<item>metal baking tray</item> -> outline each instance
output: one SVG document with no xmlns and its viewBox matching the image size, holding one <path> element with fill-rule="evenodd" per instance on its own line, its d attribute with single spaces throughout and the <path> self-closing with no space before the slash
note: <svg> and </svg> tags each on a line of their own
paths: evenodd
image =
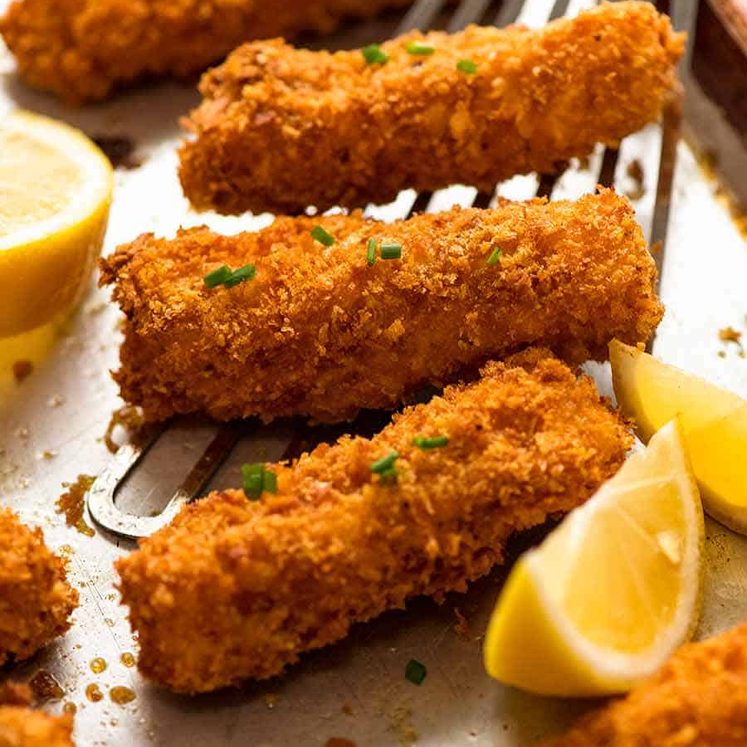
<svg viewBox="0 0 747 747">
<path fill-rule="evenodd" d="M 70 557 L 70 576 L 82 595 L 71 632 L 30 661 L 6 674 L 26 679 L 43 669 L 55 676 L 65 694 L 44 706 L 56 713 L 67 703 L 76 704 L 76 738 L 79 745 L 135 746 L 248 745 L 259 747 L 324 746 L 336 738 L 363 747 L 390 745 L 517 747 L 559 730 L 595 703 L 534 697 L 489 680 L 481 664 L 481 634 L 506 572 L 500 569 L 474 585 L 466 595 L 451 594 L 441 606 L 424 599 L 355 629 L 345 642 L 306 656 L 282 678 L 195 698 L 175 696 L 146 683 L 121 657 L 137 649 L 118 599 L 112 562 L 132 547 L 100 532 L 91 538 L 66 527 L 53 507 L 64 482 L 73 482 L 79 474 L 98 475 L 113 459 L 102 439 L 112 412 L 122 405 L 108 371 L 117 365 L 119 315 L 105 293 L 92 287 L 80 310 L 59 330 L 43 329 L 19 342 L 0 340 L 0 503 L 14 507 L 25 521 L 43 527 L 49 543 Z M 668 311 L 656 339 L 655 355 L 747 396 L 747 361 L 736 344 L 720 341 L 719 330 L 728 326 L 747 332 L 747 244 L 734 223 L 714 181 L 702 172 L 691 148 L 679 142 L 661 292 Z M 144 230 L 169 235 L 180 226 L 206 224 L 228 233 L 267 225 L 272 216 L 226 217 L 190 212 L 176 179 L 177 119 L 199 101 L 193 85 L 168 82 L 127 92 L 107 103 L 74 110 L 26 88 L 15 78 L 12 57 L 0 48 L 0 116 L 18 106 L 64 119 L 94 136 L 125 137 L 134 141 L 140 168 L 119 171 L 105 253 Z M 697 634 L 700 638 L 747 618 L 747 540 L 709 520 L 704 610 Z M 208 422 L 181 423 L 148 457 L 123 491 L 122 504 L 134 510 L 162 499 L 182 479 L 215 430 Z M 660 128 L 652 125 L 624 142 L 616 168 L 616 183 L 622 191 L 633 189 L 625 169 L 636 158 L 643 164 L 643 192 L 635 201 L 639 219 L 650 236 Z M 234 454 L 213 479 L 212 486 L 238 485 L 241 461 L 278 458 L 292 436 L 293 424 L 268 429 L 250 421 Z M 386 37 L 402 18 L 394 14 L 364 25 L 353 25 L 323 44 L 355 46 Z M 593 157 L 587 166 L 576 165 L 556 184 L 552 197 L 575 197 L 594 188 L 600 157 Z M 534 25 L 544 24 L 555 4 L 550 0 L 527 0 L 522 20 Z M 35 360 L 35 373 L 19 385 L 8 373 L 7 364 L 15 356 Z M 404 666 L 411 657 L 426 663 L 429 676 L 419 688 L 404 680 Z M 433 207 L 470 202 L 475 191 L 458 187 L 439 192 Z M 503 193 L 516 198 L 529 197 L 536 184 L 531 177 L 512 180 Z M 407 211 L 415 195 L 406 193 L 376 214 L 392 219 Z M 129 686 L 137 696 L 130 704 L 116 705 L 109 695 L 114 686 Z M 542 536 L 543 528 L 515 540 L 513 555 Z M 601 390 L 610 393 L 608 367 L 593 366 Z M 88 685 L 97 684 L 104 698 L 94 703 L 85 693 Z M 97 674 L 89 666 L 96 657 L 106 661 L 106 670 Z M 564 10 L 573 13 L 587 3 L 571 1 Z M 308 438 L 330 437 L 330 430 Z"/>
</svg>

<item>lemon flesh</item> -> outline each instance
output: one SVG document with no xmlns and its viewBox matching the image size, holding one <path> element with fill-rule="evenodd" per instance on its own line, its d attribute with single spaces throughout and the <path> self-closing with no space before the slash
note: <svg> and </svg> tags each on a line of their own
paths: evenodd
<svg viewBox="0 0 747 747">
<path fill-rule="evenodd" d="M 14 336 L 47 323 L 63 314 L 76 304 L 82 295 L 102 245 L 107 222 L 113 187 L 113 174 L 109 162 L 92 141 L 79 131 L 60 122 L 27 112 L 17 111 L 0 121 L 0 337 Z"/>
<path fill-rule="evenodd" d="M 702 379 L 656 359 L 637 348 L 615 341 L 609 345 L 615 393 L 623 413 L 634 420 L 639 437 L 646 443 L 660 426 L 677 416 L 680 421 L 696 478 L 699 484 L 705 509 L 709 514 L 734 530 L 747 534 L 747 401 Z"/>
<path fill-rule="evenodd" d="M 484 647 L 484 663 L 489 674 L 500 681 L 543 695 L 576 696 L 604 695 L 625 691 L 658 669 L 693 630 L 699 606 L 700 570 L 703 539 L 703 519 L 698 490 L 685 452 L 678 424 L 674 420 L 651 439 L 648 449 L 633 454 L 615 477 L 603 485 L 589 502 L 569 515 L 539 546 L 521 557 L 511 572 L 490 620 Z"/>
</svg>

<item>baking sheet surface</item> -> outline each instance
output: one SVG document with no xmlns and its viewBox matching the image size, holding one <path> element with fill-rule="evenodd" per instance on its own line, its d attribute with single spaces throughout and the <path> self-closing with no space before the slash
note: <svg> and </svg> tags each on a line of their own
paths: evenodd
<svg viewBox="0 0 747 747">
<path fill-rule="evenodd" d="M 127 549 L 99 531 L 92 539 L 67 528 L 52 508 L 64 482 L 73 482 L 79 474 L 98 475 L 111 457 L 101 440 L 112 412 L 121 405 L 108 371 L 116 366 L 119 316 L 105 293 L 92 287 L 81 308 L 55 340 L 48 332 L 39 332 L 36 347 L 48 350 L 33 375 L 19 386 L 0 375 L 0 503 L 14 507 L 25 521 L 43 527 L 50 545 L 69 554 L 72 579 L 82 594 L 71 632 L 13 674 L 26 677 L 41 669 L 51 672 L 65 690 L 64 700 L 47 706 L 57 711 L 65 701 L 77 704 L 76 735 L 79 745 L 189 745 L 323 746 L 332 737 L 351 739 L 358 746 L 391 745 L 514 747 L 559 729 L 590 704 L 532 697 L 490 681 L 482 669 L 480 637 L 504 575 L 500 570 L 474 586 L 467 595 L 450 595 L 442 607 L 425 600 L 356 629 L 347 641 L 307 657 L 286 676 L 271 682 L 193 699 L 173 696 L 149 685 L 121 662 L 122 653 L 137 651 L 114 587 L 112 561 Z M 736 346 L 719 341 L 719 329 L 729 326 L 747 333 L 747 246 L 715 192 L 717 186 L 703 176 L 690 149 L 680 143 L 662 293 L 668 310 L 654 349 L 658 356 L 747 396 L 747 363 Z M 104 252 L 146 230 L 170 236 L 178 226 L 206 224 L 227 232 L 258 228 L 270 222 L 271 216 L 228 218 L 190 213 L 176 180 L 177 119 L 199 100 L 192 86 L 168 83 L 122 95 L 113 102 L 74 110 L 27 89 L 14 78 L 12 57 L 0 47 L 0 116 L 19 106 L 64 119 L 91 134 L 131 137 L 142 165 L 133 171 L 117 171 L 117 188 Z M 698 635 L 705 636 L 747 617 L 747 540 L 709 521 L 705 605 Z M 143 500 L 163 492 L 169 477 L 177 479 L 205 442 L 205 428 L 187 429 L 150 461 L 129 487 Z M 654 126 L 625 141 L 618 166 L 618 187 L 626 189 L 625 167 L 636 157 L 643 163 L 646 190 L 636 205 L 645 228 L 651 219 L 660 128 Z M 238 484 L 238 465 L 263 447 L 276 458 L 289 437 L 288 431 L 250 426 L 236 454 L 217 476 L 215 485 Z M 554 195 L 573 197 L 594 188 L 599 157 L 590 159 L 590 170 L 576 168 L 562 179 Z M 429 675 L 420 688 L 404 680 L 404 666 L 411 657 L 426 663 Z M 473 190 L 458 188 L 439 193 L 437 207 L 470 200 Z M 119 684 L 133 688 L 137 699 L 124 706 L 113 704 L 108 691 Z M 400 216 L 414 197 L 406 192 L 395 205 L 380 212 L 386 219 Z M 508 196 L 525 197 L 532 180 L 515 179 L 503 190 Z M 105 696 L 100 702 L 89 702 L 84 690 L 96 682 Z M 606 367 L 593 367 L 603 391 L 610 391 Z M 105 672 L 94 675 L 89 663 L 99 656 L 108 663 Z M 467 630 L 457 629 L 457 611 L 467 619 Z M 520 539 L 515 550 L 526 544 L 536 536 Z M 173 475 L 163 474 L 165 465 L 173 465 Z"/>
</svg>

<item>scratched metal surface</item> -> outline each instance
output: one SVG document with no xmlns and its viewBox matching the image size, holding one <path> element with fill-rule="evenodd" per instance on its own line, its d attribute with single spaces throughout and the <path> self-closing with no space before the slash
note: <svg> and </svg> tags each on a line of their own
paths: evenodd
<svg viewBox="0 0 747 747">
<path fill-rule="evenodd" d="M 590 704 L 532 697 L 489 681 L 480 665 L 480 636 L 504 575 L 500 570 L 474 586 L 467 595 L 452 595 L 441 608 L 426 600 L 356 629 L 347 641 L 309 656 L 280 680 L 198 698 L 175 697 L 150 685 L 119 661 L 122 653 L 137 651 L 114 587 L 112 561 L 128 549 L 99 532 L 92 539 L 67 528 L 52 507 L 63 483 L 82 473 L 97 475 L 111 458 L 101 439 L 112 411 L 121 404 L 107 370 L 116 366 L 119 316 L 104 292 L 92 288 L 81 308 L 55 341 L 38 334 L 37 345 L 48 350 L 33 375 L 20 386 L 8 381 L 7 371 L 0 371 L 0 503 L 14 507 L 26 522 L 42 526 L 52 547 L 69 546 L 70 574 L 82 597 L 70 632 L 31 661 L 7 674 L 25 679 L 42 668 L 53 673 L 65 691 L 64 700 L 77 704 L 76 735 L 79 745 L 249 745 L 283 747 L 324 745 L 330 737 L 350 738 L 357 746 L 396 745 L 514 747 L 560 729 Z M 738 347 L 719 342 L 718 330 L 728 325 L 745 332 L 747 324 L 747 246 L 687 147 L 680 143 L 662 293 L 668 310 L 657 340 L 655 354 L 747 396 L 747 360 L 738 356 Z M 230 232 L 264 226 L 271 217 L 222 218 L 191 213 L 175 180 L 177 118 L 198 101 L 192 86 L 169 83 L 124 94 L 111 103 L 74 110 L 24 88 L 14 77 L 12 60 L 4 49 L 0 51 L 0 116 L 18 106 L 65 119 L 94 135 L 126 135 L 136 141 L 141 168 L 117 173 L 117 186 L 105 251 L 145 230 L 169 235 L 180 225 L 208 224 Z M 698 636 L 707 635 L 747 617 L 747 541 L 709 521 L 704 609 Z M 149 505 L 176 484 L 210 434 L 210 425 L 182 429 L 145 463 L 123 498 L 130 507 Z M 660 128 L 653 126 L 625 141 L 616 170 L 618 187 L 630 189 L 624 169 L 636 157 L 644 164 L 645 191 L 635 205 L 644 228 L 650 230 Z M 239 464 L 263 447 L 270 460 L 283 452 L 290 431 L 249 426 L 246 437 L 216 478 L 214 485 L 237 484 Z M 587 168 L 572 169 L 557 185 L 552 197 L 578 195 L 593 188 L 600 158 L 594 157 Z M 419 689 L 404 680 L 403 669 L 410 657 L 424 661 L 430 674 Z M 458 188 L 438 193 L 433 209 L 471 200 L 472 190 Z M 524 21 L 539 25 L 547 18 L 553 2 L 529 0 Z M 391 26 L 391 19 L 357 30 L 354 44 L 382 37 Z M 131 686 L 138 697 L 125 707 L 112 703 L 107 693 L 115 685 Z M 526 197 L 537 186 L 533 178 L 519 178 L 502 190 L 507 196 Z M 392 218 L 407 210 L 414 195 L 407 194 L 380 213 Z M 469 620 L 468 635 L 456 635 L 455 607 Z M 105 696 L 99 703 L 89 702 L 83 691 L 96 682 Z M 109 665 L 103 674 L 94 674 L 88 664 L 99 656 Z M 609 391 L 608 371 L 596 367 L 600 388 Z M 536 539 L 536 535 L 517 541 L 515 549 Z M 0 356 L 12 346 L 0 340 Z M 58 702 L 46 705 L 53 712 L 63 707 Z M 570 3 L 569 13 L 584 4 Z"/>
</svg>

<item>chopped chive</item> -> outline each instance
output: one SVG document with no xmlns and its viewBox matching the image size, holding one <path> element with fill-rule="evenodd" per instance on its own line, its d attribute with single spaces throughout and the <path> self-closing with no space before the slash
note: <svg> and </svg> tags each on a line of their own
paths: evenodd
<svg viewBox="0 0 747 747">
<path fill-rule="evenodd" d="M 245 281 L 253 278 L 256 274 L 256 267 L 252 264 L 248 264 L 240 268 L 239 268 L 232 272 L 231 277 L 224 282 L 225 288 L 231 288 Z"/>
<path fill-rule="evenodd" d="M 423 56 L 427 56 L 431 55 L 435 52 L 435 48 L 433 47 L 416 42 L 411 42 L 406 45 L 406 49 L 409 54 L 414 55 Z"/>
<path fill-rule="evenodd" d="M 380 247 L 380 254 L 382 260 L 400 259 L 402 254 L 402 248 L 400 244 L 392 243 L 382 243 Z"/>
<path fill-rule="evenodd" d="M 427 670 L 424 664 L 412 658 L 407 664 L 405 670 L 405 678 L 410 682 L 418 686 L 422 684 L 427 674 Z"/>
<path fill-rule="evenodd" d="M 470 75 L 475 74 L 477 70 L 477 66 L 476 63 L 468 59 L 464 59 L 457 62 L 456 68 L 460 71 Z"/>
<path fill-rule="evenodd" d="M 393 469 L 395 463 L 399 456 L 398 452 L 393 450 L 385 456 L 373 462 L 370 466 L 371 471 L 375 473 L 381 474 Z"/>
<path fill-rule="evenodd" d="M 368 65 L 379 64 L 385 64 L 389 59 L 389 55 L 384 52 L 378 44 L 371 44 L 362 48 L 361 52 L 365 60 Z"/>
<path fill-rule="evenodd" d="M 491 266 L 496 265 L 500 261 L 502 254 L 502 250 L 500 247 L 496 247 L 489 256 L 486 261 L 487 264 Z"/>
<path fill-rule="evenodd" d="M 277 475 L 273 471 L 265 470 L 263 474 L 263 481 L 262 486 L 264 491 L 273 494 L 277 494 Z"/>
<path fill-rule="evenodd" d="M 225 264 L 205 275 L 203 279 L 205 285 L 209 288 L 213 288 L 223 284 L 231 277 L 232 273 L 230 267 Z"/>
<path fill-rule="evenodd" d="M 376 253 L 377 243 L 375 238 L 370 238 L 367 243 L 367 264 L 370 266 L 374 265 L 376 261 Z"/>
<path fill-rule="evenodd" d="M 246 464 L 242 465 L 241 469 L 243 477 L 243 489 L 248 498 L 253 501 L 258 500 L 261 496 L 263 489 L 264 473 L 265 469 L 264 464 L 258 463 L 253 464 Z"/>
<path fill-rule="evenodd" d="M 379 474 L 381 484 L 388 485 L 397 484 L 398 473 L 395 467 L 392 467 L 385 470 Z"/>
<path fill-rule="evenodd" d="M 421 449 L 426 450 L 445 447 L 448 443 L 448 437 L 441 434 L 440 436 L 426 437 L 419 436 L 414 438 L 413 443 L 416 446 Z"/>
<path fill-rule="evenodd" d="M 313 239 L 327 247 L 332 246 L 335 242 L 335 238 L 321 226 L 317 225 L 310 232 Z"/>
</svg>

